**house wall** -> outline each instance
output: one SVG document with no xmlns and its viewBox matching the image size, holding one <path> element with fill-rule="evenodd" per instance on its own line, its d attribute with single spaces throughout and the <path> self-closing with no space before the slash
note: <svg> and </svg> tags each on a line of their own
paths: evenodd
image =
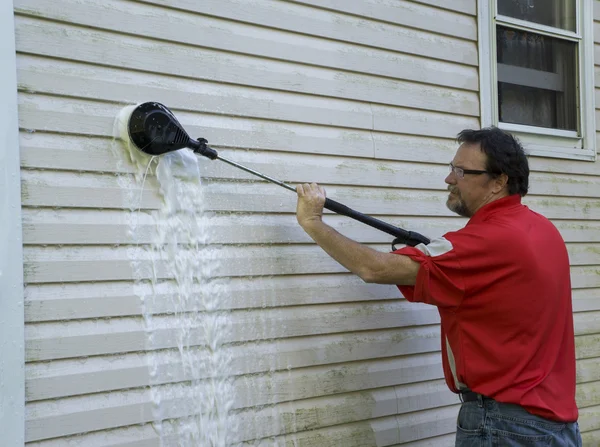
<svg viewBox="0 0 600 447">
<path fill-rule="evenodd" d="M 155 178 L 151 174 L 141 190 L 131 190 L 140 207 L 132 212 L 122 180 L 133 172 L 133 166 L 119 162 L 113 128 L 114 119 L 124 105 L 153 100 L 169 105 L 192 136 L 203 136 L 224 156 L 292 184 L 313 181 L 325 185 L 329 197 L 362 212 L 433 237 L 465 224 L 446 209 L 444 177 L 455 148 L 453 138 L 460 129 L 479 126 L 476 0 L 433 1 L 377 0 L 360 1 L 108 0 L 15 0 L 26 298 L 26 442 L 32 446 L 159 446 L 150 385 L 165 387 L 185 376 L 152 376 L 148 366 L 151 357 L 167 368 L 176 356 L 177 342 L 167 334 L 159 348 L 148 343 L 148 313 L 167 320 L 173 309 L 167 300 L 141 301 L 134 264 L 143 261 L 135 246 L 151 243 L 154 215 L 162 204 Z M 212 244 L 219 246 L 220 276 L 228 278 L 229 293 L 219 306 L 231 310 L 235 359 L 232 365 L 240 420 L 239 441 L 263 439 L 266 445 L 343 446 L 452 446 L 459 400 L 447 390 L 442 378 L 438 316 L 434 308 L 406 303 L 392 286 L 364 285 L 312 244 L 295 222 L 295 198 L 291 193 L 266 183 L 249 183 L 251 177 L 221 163 L 204 160 L 205 201 Z M 600 372 L 599 177 L 597 163 L 534 158 L 529 205 L 554 220 L 568 242 L 573 274 L 581 427 L 590 444 L 600 437 Z M 342 216 L 327 215 L 327 222 L 350 237 L 387 252 L 391 237 Z M 164 416 L 173 419 L 186 416 L 174 403 Z M 131 213 L 140 221 L 132 235 Z"/>
<path fill-rule="evenodd" d="M 0 74 L 0 171 L 0 269 L 0 313 L 2 320 L 0 327 L 0 338 L 2 345 L 0 352 L 0 430 L 5 445 L 24 445 L 24 346 L 23 294 L 21 206 L 18 123 L 17 113 L 16 64 L 12 1 L 0 3 Z"/>
</svg>

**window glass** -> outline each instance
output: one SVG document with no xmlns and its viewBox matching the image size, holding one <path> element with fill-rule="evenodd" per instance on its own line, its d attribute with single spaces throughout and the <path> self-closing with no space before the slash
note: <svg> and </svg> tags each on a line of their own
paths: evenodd
<svg viewBox="0 0 600 447">
<path fill-rule="evenodd" d="M 498 13 L 510 17 L 570 31 L 576 32 L 576 0 L 498 0 Z"/>
<path fill-rule="evenodd" d="M 577 43 L 529 32 L 497 26 L 498 89 L 499 121 L 503 122 L 567 130 L 578 130 L 577 71 Z"/>
</svg>

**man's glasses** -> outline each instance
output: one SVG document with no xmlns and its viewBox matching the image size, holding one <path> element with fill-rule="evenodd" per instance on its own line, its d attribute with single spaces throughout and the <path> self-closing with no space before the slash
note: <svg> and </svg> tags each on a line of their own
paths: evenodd
<svg viewBox="0 0 600 447">
<path fill-rule="evenodd" d="M 451 162 L 449 165 L 450 172 L 453 172 L 456 176 L 456 177 L 461 179 L 465 177 L 463 176 L 466 174 L 480 175 L 481 174 L 490 173 L 489 171 L 481 170 L 473 170 L 465 169 L 458 167 L 454 166 Z"/>
</svg>

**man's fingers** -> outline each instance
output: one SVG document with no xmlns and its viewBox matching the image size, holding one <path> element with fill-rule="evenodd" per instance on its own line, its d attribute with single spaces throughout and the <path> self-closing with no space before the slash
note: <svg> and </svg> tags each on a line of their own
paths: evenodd
<svg viewBox="0 0 600 447">
<path fill-rule="evenodd" d="M 308 184 L 310 183 L 298 184 L 296 187 L 296 191 L 298 195 L 303 197 L 310 194 L 314 194 L 321 195 L 325 196 L 326 194 L 324 188 L 316 183 L 312 183 Z"/>
<path fill-rule="evenodd" d="M 316 183 L 314 182 L 309 185 L 311 191 L 317 193 L 323 193 L 323 188 L 319 185 Z"/>
</svg>

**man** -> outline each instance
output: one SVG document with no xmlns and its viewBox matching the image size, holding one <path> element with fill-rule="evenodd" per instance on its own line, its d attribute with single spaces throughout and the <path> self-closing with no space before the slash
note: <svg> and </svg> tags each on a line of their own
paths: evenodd
<svg viewBox="0 0 600 447">
<path fill-rule="evenodd" d="M 392 253 L 382 253 L 347 238 L 324 223 L 321 218 L 325 196 L 325 189 L 313 183 L 298 186 L 297 220 L 308 235 L 331 256 L 366 282 L 397 285 L 408 300 L 437 306 L 441 317 L 442 352 L 445 377 L 449 388 L 460 395 L 462 403 L 457 422 L 456 446 L 581 446 L 575 397 L 575 355 L 569 260 L 563 239 L 550 221 L 520 203 L 528 190 L 529 167 L 523 148 L 515 138 L 498 128 L 487 128 L 479 130 L 465 130 L 458 134 L 459 147 L 450 166 L 450 173 L 445 180 L 449 191 L 447 205 L 450 210 L 470 219 L 463 229 L 449 233 L 425 246 L 405 247 Z"/>
</svg>

